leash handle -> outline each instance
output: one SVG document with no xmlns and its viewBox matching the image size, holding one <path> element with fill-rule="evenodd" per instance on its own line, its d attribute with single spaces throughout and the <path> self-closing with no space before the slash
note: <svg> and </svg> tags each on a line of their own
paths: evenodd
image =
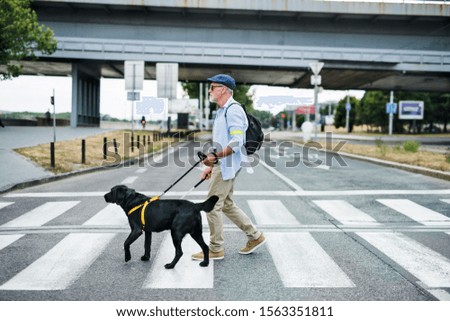
<svg viewBox="0 0 450 321">
<path fill-rule="evenodd" d="M 202 161 L 207 158 L 207 155 L 200 151 L 197 153 L 197 154 L 200 160 Z"/>
</svg>

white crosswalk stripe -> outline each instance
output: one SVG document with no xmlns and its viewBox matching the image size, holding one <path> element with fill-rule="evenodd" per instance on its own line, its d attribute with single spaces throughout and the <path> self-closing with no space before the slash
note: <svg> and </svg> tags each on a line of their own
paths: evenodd
<svg viewBox="0 0 450 321">
<path fill-rule="evenodd" d="M 24 227 L 41 226 L 45 224 L 64 213 L 79 203 L 79 201 L 69 201 L 67 202 L 48 202 L 23 215 L 4 224 L 0 227 Z M 13 235 L 0 235 L 0 250 L 8 246 L 19 239 L 25 235 L 23 234 L 15 234 Z"/>
<path fill-rule="evenodd" d="M 400 233 L 376 233 L 362 232 L 357 234 L 362 238 L 380 250 L 408 271 L 415 276 L 427 286 L 431 288 L 444 287 L 450 287 L 450 260 L 438 253 L 410 238 Z"/>
<path fill-rule="evenodd" d="M 61 241 L 48 252 L 14 277 L 0 287 L 0 290 L 63 290 L 72 284 L 79 276 L 85 272 L 106 247 L 111 240 L 117 235 L 113 233 L 80 233 L 78 234 L 70 234 Z M 90 225 L 107 226 L 111 223 L 120 224 L 124 221 L 118 219 L 119 213 L 116 208 L 120 209 L 122 218 L 124 216 L 123 211 L 116 205 L 110 204 L 82 225 L 88 226 Z M 106 216 L 112 213 L 111 220 Z"/>
<path fill-rule="evenodd" d="M 83 225 L 88 226 L 113 226 L 117 225 L 119 226 L 128 225 L 128 220 L 125 213 L 121 207 L 115 204 L 108 204 L 108 205 L 83 224 Z"/>
<path fill-rule="evenodd" d="M 421 224 L 426 225 L 450 225 L 450 218 L 442 214 L 427 208 L 407 199 L 380 199 L 376 200 L 384 205 L 389 207 Z"/>
<path fill-rule="evenodd" d="M 14 202 L 0 202 L 0 209 L 4 208 L 10 205 L 14 204 Z"/>
<path fill-rule="evenodd" d="M 160 246 L 153 262 L 151 270 L 143 285 L 143 288 L 205 288 L 213 288 L 214 284 L 214 261 L 211 259 L 208 267 L 199 267 L 199 261 L 191 260 L 191 255 L 201 251 L 200 246 L 188 235 L 184 238 L 182 243 L 183 255 L 174 269 L 165 269 L 164 265 L 172 261 L 175 253 L 175 250 L 170 233 L 166 233 L 164 240 Z M 209 239 L 209 233 L 202 234 L 206 243 Z"/>
<path fill-rule="evenodd" d="M 134 181 L 139 177 L 137 176 L 131 176 L 126 178 L 120 183 L 123 184 L 125 185 L 134 183 Z"/>
<path fill-rule="evenodd" d="M 281 201 L 277 200 L 249 200 L 248 203 L 252 212 L 257 220 L 258 224 L 269 225 L 300 225 L 296 218 L 291 214 Z"/>
<path fill-rule="evenodd" d="M 48 202 L 21 216 L 2 225 L 2 227 L 23 227 L 40 226 L 50 221 L 64 213 L 79 203 L 79 201 L 69 201 L 67 202 Z"/>
<path fill-rule="evenodd" d="M 9 235 L 0 235 L 0 250 L 7 247 L 8 246 L 24 236 L 26 235 L 24 234 L 13 234 Z"/>
<path fill-rule="evenodd" d="M 94 261 L 116 234 L 94 233 L 81 233 L 79 234 L 71 234 L 66 237 L 48 252 L 0 287 L 0 290 L 61 290 L 65 289 L 85 271 Z"/>
<path fill-rule="evenodd" d="M 282 232 L 266 232 L 267 246 L 270 253 L 273 258 L 276 268 L 285 287 L 354 287 L 354 284 L 317 242 L 310 233 L 304 232 L 294 232 L 290 233 Z M 297 220 L 280 201 L 265 201 L 249 200 L 248 202 L 257 223 L 258 224 L 269 224 L 282 226 L 289 225 L 295 226 L 300 224 Z M 261 205 L 257 204 L 261 201 Z"/>
<path fill-rule="evenodd" d="M 340 268 L 309 233 L 303 232 L 293 233 L 271 232 L 266 234 L 268 249 L 275 263 L 275 266 L 285 287 L 326 287 L 330 288 L 347 287 L 356 287 L 350 279 Z"/>
<path fill-rule="evenodd" d="M 345 225 L 380 225 L 377 221 L 367 214 L 345 201 L 339 200 L 317 200 L 313 202 L 317 205 L 323 210 L 340 222 Z"/>
</svg>

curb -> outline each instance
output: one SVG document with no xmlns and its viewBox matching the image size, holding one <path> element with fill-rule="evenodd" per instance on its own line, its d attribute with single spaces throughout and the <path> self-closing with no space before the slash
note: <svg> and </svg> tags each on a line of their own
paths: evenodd
<svg viewBox="0 0 450 321">
<path fill-rule="evenodd" d="M 338 153 L 325 149 L 322 152 L 335 154 L 355 159 L 369 162 L 373 163 L 387 167 L 395 168 L 411 172 L 428 176 L 445 180 L 450 181 L 450 172 L 446 172 L 438 170 L 426 168 L 424 167 L 413 165 L 404 164 L 390 161 L 383 160 L 370 157 L 353 154 L 351 154 L 344 152 L 338 152 Z M 296 144 L 296 145 L 304 147 L 304 144 L 292 140 L 292 143 Z"/>
<path fill-rule="evenodd" d="M 337 154 L 351 158 L 365 161 L 377 164 L 388 167 L 395 168 L 415 173 L 433 177 L 445 180 L 450 181 L 450 173 L 438 170 L 431 169 L 423 167 L 413 165 L 397 163 L 395 162 L 377 159 L 365 156 L 351 154 L 343 152 L 340 152 Z M 326 151 L 329 152 L 331 151 Z"/>
<path fill-rule="evenodd" d="M 62 180 L 71 177 L 95 172 L 104 170 L 108 170 L 116 168 L 120 166 L 130 166 L 135 164 L 139 162 L 147 157 L 151 155 L 157 155 L 165 152 L 168 148 L 173 147 L 184 142 L 177 142 L 173 144 L 158 151 L 154 153 L 149 153 L 145 154 L 140 157 L 134 157 L 116 164 L 95 167 L 83 169 L 61 174 L 56 174 L 52 176 L 45 177 L 22 182 L 7 186 L 0 190 L 0 195 L 8 193 L 16 190 L 35 186 L 51 182 Z"/>
</svg>

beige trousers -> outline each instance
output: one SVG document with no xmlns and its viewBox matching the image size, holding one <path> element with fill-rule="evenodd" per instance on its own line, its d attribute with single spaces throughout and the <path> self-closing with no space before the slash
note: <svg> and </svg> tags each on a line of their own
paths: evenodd
<svg viewBox="0 0 450 321">
<path fill-rule="evenodd" d="M 240 208 L 236 206 L 232 198 L 234 189 L 234 183 L 235 179 L 223 181 L 220 166 L 215 166 L 213 169 L 210 183 L 208 197 L 216 195 L 220 198 L 212 211 L 207 213 L 207 218 L 210 230 L 210 251 L 215 252 L 222 251 L 224 242 L 223 235 L 223 218 L 222 213 L 226 215 L 232 222 L 244 232 L 245 232 L 249 240 L 254 240 L 259 238 L 261 234 L 252 223 L 250 219 Z"/>
</svg>

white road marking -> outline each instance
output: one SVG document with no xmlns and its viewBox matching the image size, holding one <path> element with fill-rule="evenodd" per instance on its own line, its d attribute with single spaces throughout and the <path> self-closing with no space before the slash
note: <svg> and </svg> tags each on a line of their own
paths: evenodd
<svg viewBox="0 0 450 321">
<path fill-rule="evenodd" d="M 116 235 L 115 233 L 72 233 L 67 236 L 48 252 L 2 286 L 0 288 L 4 290 L 61 290 L 66 288 L 77 278 L 84 273 Z M 94 216 L 83 224 L 83 226 L 99 226 L 122 225 L 127 224 L 126 215 L 120 207 L 114 204 L 108 204 L 105 208 L 100 211 Z M 3 238 L 17 236 L 15 235 L 0 235 L 0 245 Z"/>
<path fill-rule="evenodd" d="M 108 204 L 105 208 L 100 211 L 82 225 L 95 226 L 113 226 L 117 225 L 119 226 L 128 225 L 128 220 L 126 214 L 121 207 L 115 204 Z"/>
<path fill-rule="evenodd" d="M 235 191 L 233 195 L 242 196 L 271 196 L 275 197 L 280 196 L 293 197 L 324 196 L 358 196 L 395 195 L 450 195 L 450 189 L 446 189 L 442 190 L 352 190 L 336 191 L 332 190 L 326 191 L 306 191 L 302 190 L 292 191 L 266 190 L 268 191 Z M 39 198 L 72 197 L 103 197 L 108 191 L 102 191 L 98 192 L 54 192 L 32 193 L 12 193 L 3 195 L 3 198 Z M 208 191 L 194 191 L 188 195 L 191 197 L 195 196 L 202 197 L 207 196 Z M 175 197 L 184 195 L 187 191 L 171 192 L 170 191 L 164 195 L 168 197 L 170 196 Z M 159 195 L 163 191 L 139 191 L 146 195 Z"/>
<path fill-rule="evenodd" d="M 263 225 L 290 225 L 297 226 L 301 224 L 297 220 L 284 205 L 281 201 L 277 200 L 248 200 L 248 203 L 257 223 Z"/>
<path fill-rule="evenodd" d="M 70 202 L 48 202 L 40 206 L 29 212 L 22 215 L 17 218 L 10 221 L 2 225 L 1 227 L 7 227 L 5 228 L 16 227 L 26 227 L 41 226 L 62 214 L 73 207 L 79 203 L 79 201 L 74 201 Z M 25 235 L 23 234 L 15 234 L 13 235 L 0 235 L 0 250 L 6 247 L 19 239 Z"/>
<path fill-rule="evenodd" d="M 66 237 L 48 252 L 12 278 L 0 287 L 0 290 L 64 290 L 73 283 L 73 281 L 86 271 L 116 234 L 79 233 L 81 234 L 71 234 Z"/>
<path fill-rule="evenodd" d="M 441 201 L 445 202 L 449 204 L 450 204 L 450 199 L 441 199 Z"/>
<path fill-rule="evenodd" d="M 19 239 L 25 235 L 23 234 L 12 234 L 10 235 L 0 235 L 0 250 L 8 246 Z"/>
<path fill-rule="evenodd" d="M 300 186 L 295 183 L 290 179 L 285 176 L 276 170 L 272 167 L 268 165 L 261 159 L 259 161 L 260 165 L 261 164 L 267 169 L 294 189 L 294 190 L 299 191 L 303 191 L 303 190 Z"/>
<path fill-rule="evenodd" d="M 138 174 L 142 174 L 146 172 L 147 170 L 147 168 L 140 168 L 134 173 Z"/>
<path fill-rule="evenodd" d="M 286 233 L 266 232 L 267 246 L 270 253 L 274 261 L 276 268 L 285 287 L 327 287 L 331 288 L 352 287 L 356 286 L 323 249 L 309 233 Z"/>
<path fill-rule="evenodd" d="M 405 199 L 378 199 L 377 201 L 387 206 L 421 224 L 426 225 L 450 225 L 450 218 L 440 213 L 434 211 L 418 204 L 412 201 Z"/>
<path fill-rule="evenodd" d="M 208 268 L 199 266 L 200 261 L 192 261 L 191 255 L 201 251 L 200 247 L 188 234 L 183 240 L 182 245 L 183 255 L 177 264 L 174 269 L 165 269 L 164 265 L 171 262 L 175 254 L 175 250 L 170 233 L 165 232 L 166 236 L 161 244 L 154 260 L 152 258 L 152 267 L 148 276 L 143 285 L 143 288 L 172 288 L 214 288 L 214 261 L 210 260 Z M 204 233 L 203 236 L 208 245 L 209 233 Z"/>
<path fill-rule="evenodd" d="M 139 177 L 137 176 L 132 176 L 128 177 L 121 182 L 120 184 L 121 184 L 125 185 L 134 183 L 134 181 Z"/>
<path fill-rule="evenodd" d="M 0 209 L 1 209 L 10 205 L 14 204 L 14 202 L 0 202 Z"/>
<path fill-rule="evenodd" d="M 64 213 L 79 203 L 79 201 L 69 201 L 67 202 L 48 202 L 36 208 L 29 212 L 22 215 L 17 218 L 10 221 L 2 225 L 2 227 L 23 227 L 40 226 L 50 221 Z"/>
<path fill-rule="evenodd" d="M 431 288 L 444 287 L 450 287 L 450 260 L 438 253 L 410 238 L 400 233 L 380 233 L 362 232 L 356 234 L 378 249 L 420 280 L 426 286 Z"/>
<path fill-rule="evenodd" d="M 432 290 L 428 290 L 431 294 L 435 296 L 438 300 L 443 301 L 450 301 L 450 295 L 447 291 L 440 289 L 430 289 Z"/>
<path fill-rule="evenodd" d="M 349 225 L 353 226 L 358 225 L 382 225 L 370 216 L 359 209 L 355 207 L 346 201 L 340 200 L 316 200 L 312 201 L 317 205 L 323 210 L 340 222 L 345 225 Z"/>
<path fill-rule="evenodd" d="M 268 249 L 272 256 L 277 270 L 285 287 L 354 287 L 354 284 L 315 240 L 310 233 L 304 232 L 289 233 L 265 232 Z M 284 205 L 279 201 L 248 201 L 257 224 L 289 225 L 296 226 L 300 226 L 300 224 Z"/>
</svg>

